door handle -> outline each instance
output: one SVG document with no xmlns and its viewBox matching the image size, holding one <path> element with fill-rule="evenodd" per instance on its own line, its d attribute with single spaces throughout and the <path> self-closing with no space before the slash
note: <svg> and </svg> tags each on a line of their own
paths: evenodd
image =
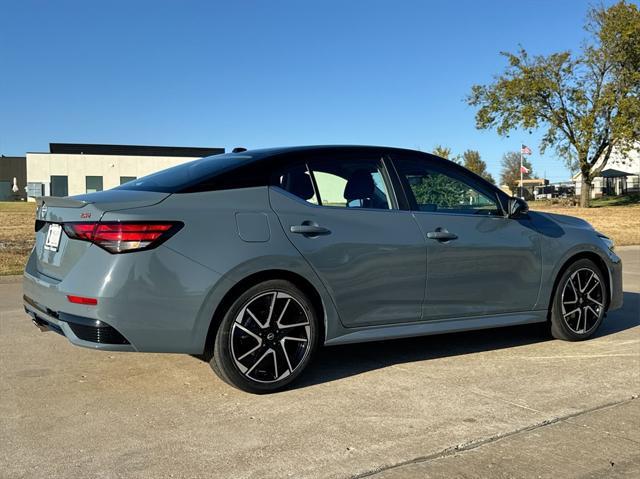
<svg viewBox="0 0 640 479">
<path fill-rule="evenodd" d="M 332 232 L 328 229 L 317 225 L 307 224 L 303 224 L 301 225 L 295 225 L 290 227 L 291 233 L 300 234 L 307 236 L 327 235 Z"/>
<path fill-rule="evenodd" d="M 448 232 L 447 230 L 439 229 L 439 228 L 435 230 L 437 231 L 429 232 L 426 235 L 428 239 L 434 239 L 440 241 L 448 241 L 457 239 L 458 237 L 456 234 Z"/>
</svg>

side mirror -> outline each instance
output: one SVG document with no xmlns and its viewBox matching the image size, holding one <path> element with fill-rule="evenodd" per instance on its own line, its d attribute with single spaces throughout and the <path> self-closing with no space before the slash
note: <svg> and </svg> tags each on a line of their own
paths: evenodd
<svg viewBox="0 0 640 479">
<path fill-rule="evenodd" d="M 508 218 L 518 218 L 523 216 L 527 214 L 529 210 L 528 204 L 525 200 L 515 197 L 509 198 L 508 211 Z"/>
</svg>

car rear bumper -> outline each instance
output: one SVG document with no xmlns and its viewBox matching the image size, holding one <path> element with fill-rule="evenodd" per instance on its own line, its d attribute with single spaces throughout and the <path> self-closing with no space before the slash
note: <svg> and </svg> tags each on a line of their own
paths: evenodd
<svg viewBox="0 0 640 479">
<path fill-rule="evenodd" d="M 123 255 L 113 255 L 92 245 L 62 281 L 38 272 L 33 254 L 28 260 L 23 277 L 24 308 L 38 326 L 63 334 L 74 345 L 95 349 L 116 351 L 164 352 L 198 354 L 203 352 L 209 326 L 213 313 L 222 295 L 231 285 L 218 274 L 163 246 L 147 251 Z M 97 299 L 97 305 L 72 304 L 66 295 L 74 295 Z"/>
<path fill-rule="evenodd" d="M 37 327 L 42 331 L 51 331 L 65 336 L 71 343 L 83 347 L 113 351 L 135 351 L 135 349 L 127 339 L 113 327 L 99 320 L 53 311 L 39 304 L 25 295 L 23 301 L 25 310 Z"/>
</svg>

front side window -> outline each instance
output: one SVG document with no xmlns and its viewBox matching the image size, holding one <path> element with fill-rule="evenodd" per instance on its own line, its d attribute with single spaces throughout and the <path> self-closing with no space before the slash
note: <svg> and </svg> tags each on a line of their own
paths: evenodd
<svg viewBox="0 0 640 479">
<path fill-rule="evenodd" d="M 401 177 L 413 197 L 415 208 L 420 211 L 459 214 L 471 214 L 500 215 L 501 211 L 496 195 L 483 190 L 457 173 L 447 172 L 443 169 L 431 167 L 423 162 L 410 160 L 400 160 L 396 162 Z"/>
</svg>

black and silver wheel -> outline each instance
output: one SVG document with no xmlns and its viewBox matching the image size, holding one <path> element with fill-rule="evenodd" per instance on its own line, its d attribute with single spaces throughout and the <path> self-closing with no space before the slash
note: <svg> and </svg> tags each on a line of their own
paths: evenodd
<svg viewBox="0 0 640 479">
<path fill-rule="evenodd" d="M 310 359 L 317 341 L 318 331 L 315 313 L 311 302 L 304 293 L 291 283 L 281 280 L 271 280 L 250 288 L 236 299 L 224 317 L 217 333 L 211 365 L 214 371 L 224 380 L 234 386 L 246 391 L 258 393 L 271 392 L 281 389 L 295 379 L 302 371 Z"/>
<path fill-rule="evenodd" d="M 598 266 L 590 260 L 584 259 L 575 262 L 565 271 L 558 284 L 552 309 L 551 320 L 551 332 L 555 338 L 574 341 L 587 339 L 592 336 L 603 320 L 606 311 L 607 299 L 607 293 L 605 281 L 603 274 Z"/>
</svg>

